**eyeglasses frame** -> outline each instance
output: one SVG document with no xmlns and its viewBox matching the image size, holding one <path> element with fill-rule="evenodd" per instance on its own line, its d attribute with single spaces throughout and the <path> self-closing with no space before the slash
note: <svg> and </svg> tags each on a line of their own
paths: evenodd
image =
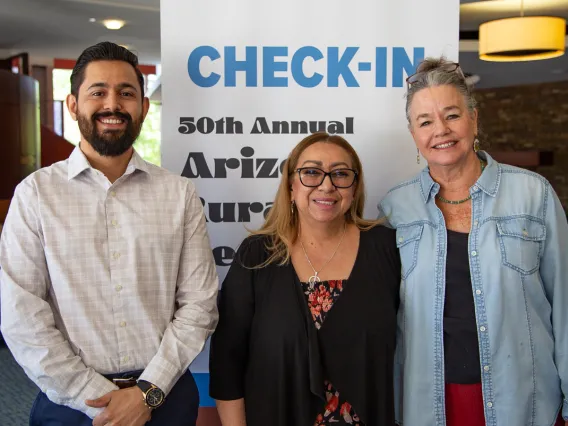
<svg viewBox="0 0 568 426">
<path fill-rule="evenodd" d="M 325 180 L 325 178 L 329 176 L 330 181 L 332 185 L 336 188 L 344 189 L 351 188 L 355 183 L 358 177 L 358 173 L 355 169 L 347 168 L 343 168 L 335 169 L 329 172 L 325 172 L 325 171 L 317 167 L 302 167 L 295 170 L 298 174 L 299 180 L 303 186 L 311 188 L 315 188 L 321 186 Z M 306 185 L 302 180 L 300 172 L 307 169 L 317 169 L 323 173 L 323 177 L 320 183 L 316 185 Z M 331 174 L 341 170 L 346 170 L 353 171 L 354 175 L 352 183 L 348 186 L 337 186 L 333 181 Z"/>
</svg>

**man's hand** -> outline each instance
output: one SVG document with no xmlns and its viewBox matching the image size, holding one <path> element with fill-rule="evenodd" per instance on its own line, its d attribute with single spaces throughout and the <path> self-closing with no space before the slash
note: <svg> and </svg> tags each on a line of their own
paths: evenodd
<svg viewBox="0 0 568 426">
<path fill-rule="evenodd" d="M 93 426 L 144 426 L 151 418 L 151 409 L 144 403 L 142 390 L 137 385 L 130 388 L 113 391 L 104 395 L 98 399 L 85 401 L 86 405 L 97 408 L 107 408 L 93 420 Z"/>
</svg>

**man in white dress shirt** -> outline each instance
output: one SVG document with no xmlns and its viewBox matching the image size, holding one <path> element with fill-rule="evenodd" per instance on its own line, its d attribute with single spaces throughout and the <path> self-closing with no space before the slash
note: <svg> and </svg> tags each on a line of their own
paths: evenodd
<svg viewBox="0 0 568 426">
<path fill-rule="evenodd" d="M 88 48 L 79 57 L 72 74 L 67 106 L 81 133 L 81 142 L 68 159 L 33 173 L 16 188 L 0 240 L 1 331 L 15 358 L 41 390 L 32 409 L 30 424 L 41 426 L 127 426 L 151 425 L 162 426 L 195 425 L 199 399 L 194 381 L 187 368 L 201 350 L 217 323 L 216 301 L 218 282 L 201 203 L 193 184 L 187 179 L 145 162 L 132 147 L 148 111 L 149 101 L 144 95 L 144 81 L 135 55 L 116 44 L 104 42 Z"/>
</svg>

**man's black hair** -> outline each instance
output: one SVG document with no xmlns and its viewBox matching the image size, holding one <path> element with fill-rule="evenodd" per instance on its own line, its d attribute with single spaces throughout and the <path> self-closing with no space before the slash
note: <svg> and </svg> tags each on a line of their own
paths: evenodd
<svg viewBox="0 0 568 426">
<path fill-rule="evenodd" d="M 96 61 L 121 61 L 126 62 L 134 68 L 137 76 L 141 91 L 141 98 L 144 99 L 144 78 L 138 67 L 138 59 L 136 55 L 127 49 L 114 43 L 106 41 L 89 47 L 82 52 L 77 61 L 73 69 L 70 80 L 71 82 L 71 94 L 78 98 L 79 88 L 84 81 L 85 69 L 89 63 Z"/>
</svg>

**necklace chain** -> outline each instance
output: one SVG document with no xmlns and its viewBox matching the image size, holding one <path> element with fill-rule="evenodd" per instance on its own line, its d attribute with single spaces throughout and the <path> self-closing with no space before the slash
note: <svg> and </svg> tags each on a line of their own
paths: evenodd
<svg viewBox="0 0 568 426">
<path fill-rule="evenodd" d="M 470 200 L 472 196 L 470 194 L 465 198 L 461 200 L 457 200 L 455 201 L 449 200 L 443 197 L 439 194 L 437 194 L 437 198 L 442 202 L 448 204 L 456 205 L 464 203 Z M 480 160 L 481 166 L 481 174 L 484 171 L 486 164 L 484 161 Z"/>
<path fill-rule="evenodd" d="M 316 282 L 322 282 L 318 275 L 327 265 L 334 257 L 338 250 L 344 238 L 346 231 L 346 224 L 344 224 L 344 228 L 343 233 L 339 242 L 332 255 L 331 255 L 320 269 L 317 272 L 309 258 L 301 239 L 300 240 L 300 244 L 304 253 L 306 259 L 315 274 L 309 278 L 308 282 L 312 290 Z"/>
</svg>

